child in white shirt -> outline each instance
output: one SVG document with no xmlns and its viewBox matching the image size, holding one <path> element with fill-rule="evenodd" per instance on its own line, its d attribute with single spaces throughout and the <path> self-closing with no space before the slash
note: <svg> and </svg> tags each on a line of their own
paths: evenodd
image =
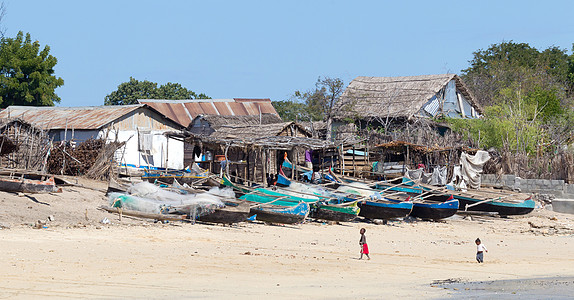
<svg viewBox="0 0 574 300">
<path fill-rule="evenodd" d="M 475 242 L 477 246 L 477 250 L 476 259 L 478 263 L 483 263 L 483 253 L 488 251 L 484 244 L 482 244 L 480 239 L 478 237 L 475 241 Z"/>
</svg>

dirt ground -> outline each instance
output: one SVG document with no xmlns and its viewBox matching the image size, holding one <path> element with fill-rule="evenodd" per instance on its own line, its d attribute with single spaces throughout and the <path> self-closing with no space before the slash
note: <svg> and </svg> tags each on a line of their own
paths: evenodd
<svg viewBox="0 0 574 300">
<path fill-rule="evenodd" d="M 476 281 L 574 277 L 574 216 L 539 209 L 524 217 L 497 218 L 487 217 L 468 219 L 456 216 L 442 222 L 391 222 L 387 225 L 356 222 L 331 225 L 315 222 L 292 226 L 276 226 L 259 223 L 244 223 L 232 226 L 172 222 L 165 224 L 125 217 L 120 222 L 117 215 L 97 210 L 98 206 L 108 204 L 104 195 L 105 183 L 79 179 L 78 186 L 67 186 L 62 193 L 35 195 L 20 195 L 1 193 L 0 229 L 0 298 L 20 299 L 43 298 L 142 299 L 189 298 L 282 298 L 377 299 L 391 297 L 422 298 L 464 297 L 464 293 L 436 283 L 447 281 Z M 359 260 L 359 229 L 365 227 L 372 260 Z M 477 237 L 481 238 L 488 249 L 484 264 L 477 264 L 474 259 Z M 101 224 L 103 218 L 110 220 L 112 224 Z M 39 219 L 43 226 L 36 226 Z"/>
</svg>

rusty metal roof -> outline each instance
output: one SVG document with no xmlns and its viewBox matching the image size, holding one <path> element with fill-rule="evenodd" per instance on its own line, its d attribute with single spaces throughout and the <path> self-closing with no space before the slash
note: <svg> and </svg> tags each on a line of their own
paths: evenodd
<svg viewBox="0 0 574 300">
<path fill-rule="evenodd" d="M 257 115 L 260 113 L 267 113 L 278 114 L 268 98 L 258 99 L 235 98 L 233 99 L 204 99 L 182 100 L 162 100 L 140 99 L 138 103 L 149 105 L 167 117 L 177 122 L 181 125 L 187 127 L 194 118 L 199 115 L 225 115 L 236 116 Z"/>
<path fill-rule="evenodd" d="M 45 107 L 23 106 L 11 106 L 0 112 L 0 118 L 18 118 L 45 130 L 72 128 L 79 130 L 94 130 L 99 129 L 125 115 L 146 105 L 140 104 L 135 105 L 111 106 L 77 107 Z"/>
</svg>

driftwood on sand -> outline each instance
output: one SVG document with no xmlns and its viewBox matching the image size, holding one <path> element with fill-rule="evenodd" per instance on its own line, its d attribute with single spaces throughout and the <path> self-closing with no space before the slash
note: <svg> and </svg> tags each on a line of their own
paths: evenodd
<svg viewBox="0 0 574 300">
<path fill-rule="evenodd" d="M 112 208 L 104 206 L 100 206 L 99 209 L 104 210 L 111 213 L 116 213 L 120 215 L 124 215 L 142 218 L 158 220 L 162 221 L 167 220 L 174 221 L 186 219 L 188 217 L 185 215 L 170 215 L 160 214 L 148 213 L 130 210 L 127 210 L 119 208 Z"/>
</svg>

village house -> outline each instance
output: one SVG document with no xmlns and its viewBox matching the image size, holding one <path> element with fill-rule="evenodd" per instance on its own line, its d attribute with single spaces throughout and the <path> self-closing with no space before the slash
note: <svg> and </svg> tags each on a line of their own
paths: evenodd
<svg viewBox="0 0 574 300">
<path fill-rule="evenodd" d="M 335 127 L 344 124 L 343 119 L 353 119 L 376 126 L 387 126 L 392 123 L 401 123 L 423 118 L 429 119 L 440 116 L 455 118 L 477 118 L 481 116 L 482 110 L 462 81 L 460 77 L 454 74 L 441 74 L 439 75 L 430 75 L 399 77 L 356 77 L 349 85 L 342 95 L 335 116 Z"/>
<path fill-rule="evenodd" d="M 221 134 L 225 132 L 225 128 L 228 127 L 233 128 L 239 126 L 263 125 L 283 123 L 282 119 L 277 114 L 269 113 L 264 113 L 260 115 L 233 116 L 209 115 L 211 114 L 204 115 L 202 114 L 195 117 L 191 122 L 187 128 L 188 131 L 194 133 L 194 134 L 209 135 L 217 131 Z"/>
<path fill-rule="evenodd" d="M 402 77 L 358 77 L 352 80 L 341 96 L 334 112 L 331 137 L 338 141 L 343 141 L 350 136 L 362 136 L 365 141 L 363 147 L 344 148 L 343 159 L 346 163 L 346 168 L 351 169 L 353 174 L 365 174 L 373 171 L 371 160 L 379 161 L 380 157 L 369 157 L 374 155 L 373 147 L 396 140 L 410 144 L 433 145 L 449 131 L 449 125 L 440 117 L 473 119 L 481 117 L 483 111 L 459 76 L 452 74 L 412 76 Z M 401 154 L 392 156 L 393 163 L 404 165 L 404 158 Z M 386 163 L 392 157 L 387 157 Z"/>
<path fill-rule="evenodd" d="M 143 99 L 138 100 L 140 104 L 145 104 L 155 109 L 170 119 L 175 121 L 186 128 L 196 116 L 201 115 L 243 116 L 258 116 L 262 114 L 274 114 L 279 116 L 272 104 L 270 99 L 266 98 L 258 99 L 234 98 L 232 99 L 202 99 L 180 100 L 165 100 Z"/>
<path fill-rule="evenodd" d="M 245 124 L 245 119 L 251 119 L 242 117 L 253 116 L 253 122 L 258 122 L 263 115 L 264 122 L 271 123 L 283 122 L 273 106 L 270 99 L 266 98 L 233 98 L 231 99 L 201 99 L 179 100 L 143 99 L 138 100 L 140 104 L 145 104 L 155 109 L 170 119 L 173 120 L 185 128 L 190 126 L 190 124 L 197 116 L 226 116 L 215 121 L 215 117 L 210 117 L 210 121 L 219 123 L 224 122 L 239 124 Z M 189 166 L 194 162 L 193 147 L 188 143 L 184 143 L 184 166 Z M 203 118 L 201 122 L 206 122 Z"/>
<path fill-rule="evenodd" d="M 311 133 L 300 125 L 294 122 L 282 122 L 280 118 L 274 114 L 263 114 L 260 116 L 234 116 L 200 115 L 194 118 L 186 131 L 192 135 L 188 139 L 189 144 L 194 146 L 196 154 L 200 153 L 207 154 L 207 157 L 186 157 L 186 159 L 192 159 L 196 161 L 204 161 L 203 165 L 213 171 L 217 171 L 219 168 L 218 162 L 226 153 L 226 149 L 227 145 L 252 144 L 263 144 L 262 141 L 274 137 L 287 137 L 308 138 L 312 137 Z M 249 160 L 252 165 L 256 164 L 255 155 L 250 155 L 249 147 L 240 147 L 234 146 L 227 154 L 228 159 L 233 162 L 245 161 L 243 168 L 247 166 Z M 268 153 L 269 161 L 277 161 L 277 155 L 273 150 Z M 272 163 L 267 166 L 267 171 L 273 173 L 277 172 L 276 165 Z M 199 150 L 200 147 L 204 149 Z"/>
<path fill-rule="evenodd" d="M 149 106 L 144 104 L 136 105 L 83 107 L 49 107 L 11 106 L 0 112 L 0 119 L 10 119 L 17 118 L 46 132 L 52 141 L 77 143 L 92 139 L 104 139 L 108 141 L 125 142 L 125 146 L 116 151 L 116 160 L 123 165 L 138 168 L 167 168 L 180 169 L 184 168 L 183 159 L 183 142 L 170 140 L 163 133 L 183 129 L 183 126 Z"/>
<path fill-rule="evenodd" d="M 298 123 L 294 122 L 283 122 L 276 114 L 263 114 L 251 116 L 200 115 L 194 118 L 183 135 L 175 135 L 171 138 L 184 140 L 189 144 L 193 154 L 185 158 L 197 162 L 204 168 L 216 173 L 222 172 L 222 164 L 227 167 L 226 171 L 233 177 L 237 176 L 248 181 L 268 183 L 268 175 L 278 174 L 285 154 L 294 167 L 305 165 L 305 151 L 315 150 L 317 155 L 324 154 L 334 155 L 334 145 L 328 141 L 313 139 L 311 133 Z M 296 176 L 294 171 L 291 176 Z"/>
</svg>

